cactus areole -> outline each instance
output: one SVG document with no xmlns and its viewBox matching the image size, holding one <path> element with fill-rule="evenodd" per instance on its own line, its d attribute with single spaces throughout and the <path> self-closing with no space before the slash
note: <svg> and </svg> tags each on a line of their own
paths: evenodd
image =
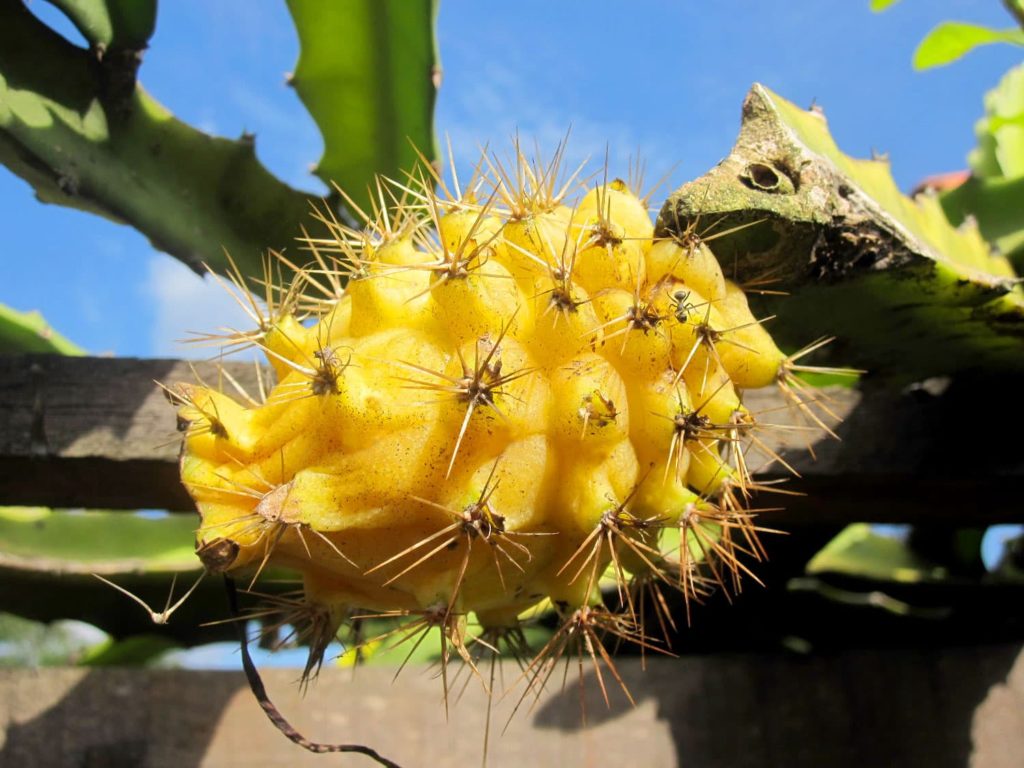
<svg viewBox="0 0 1024 768">
<path fill-rule="evenodd" d="M 270 605 L 311 644 L 307 675 L 318 669 L 327 645 L 345 623 L 367 616 L 404 617 L 408 636 L 439 629 L 443 662 L 452 650 L 472 666 L 483 648 L 522 647 L 520 623 L 535 607 L 546 606 L 562 617 L 555 639 L 526 666 L 530 685 L 544 680 L 559 655 L 577 641 L 591 653 L 608 634 L 663 651 L 668 640 L 645 630 L 639 605 L 652 589 L 654 611 L 664 610 L 661 588 L 679 588 L 688 605 L 714 590 L 734 590 L 749 561 L 763 556 L 749 500 L 758 487 L 748 471 L 747 448 L 763 427 L 742 402 L 741 390 L 778 385 L 805 408 L 796 358 L 782 354 L 693 227 L 659 240 L 638 184 L 605 178 L 588 189 L 560 168 L 561 148 L 551 163 L 526 157 L 517 145 L 509 160 L 485 156 L 467 185 L 428 176 L 415 183 L 378 182 L 379 208 L 361 215 L 362 228 L 350 228 L 326 206 L 317 214 L 332 236 L 306 239 L 266 270 L 271 277 L 254 292 L 239 274 L 228 286 L 253 317 L 253 328 L 205 337 L 229 351 L 255 345 L 273 369 L 261 392 L 240 393 L 197 383 L 173 387 L 185 436 L 180 474 L 200 513 L 197 550 L 209 571 L 238 573 L 255 582 L 269 563 L 301 573 L 302 590 Z"/>
</svg>

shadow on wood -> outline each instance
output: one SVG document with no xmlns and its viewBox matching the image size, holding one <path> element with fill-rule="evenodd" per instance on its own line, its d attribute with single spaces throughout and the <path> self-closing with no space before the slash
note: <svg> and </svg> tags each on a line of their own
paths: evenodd
<svg viewBox="0 0 1024 768">
<path fill-rule="evenodd" d="M 658 718 L 668 722 L 680 764 L 707 768 L 803 768 L 860 768 L 864 766 L 927 766 L 937 768 L 992 768 L 1015 765 L 1024 753 L 1024 655 L 1016 644 L 990 647 L 953 648 L 925 651 L 849 651 L 830 656 L 792 657 L 757 655 L 678 660 L 678 673 L 637 678 L 635 667 L 626 667 L 623 676 L 639 707 L 654 699 Z M 583 685 L 588 726 L 596 726 L 624 715 L 633 709 L 607 673 L 603 672 L 612 704 L 607 708 L 601 699 L 594 671 L 587 671 L 578 685 L 573 668 L 564 692 L 548 700 L 533 718 L 538 729 L 578 730 L 582 725 L 571 704 L 578 705 Z M 666 671 L 664 661 L 655 668 Z"/>
<path fill-rule="evenodd" d="M 847 768 L 909 766 L 990 768 L 1017 768 L 1024 749 L 1024 658 L 1016 644 L 926 651 L 854 651 L 801 658 L 769 654 L 651 659 L 645 672 L 637 659 L 621 659 L 618 668 L 638 703 L 635 708 L 611 688 L 612 708 L 606 708 L 589 672 L 585 675 L 588 729 L 581 729 L 575 659 L 562 692 L 560 667 L 535 706 L 531 696 L 510 720 L 523 686 L 492 702 L 489 765 L 587 768 L 609 766 L 732 768 Z M 0 766 L 49 766 L 172 768 L 333 765 L 370 766 L 366 759 L 309 754 L 288 741 L 269 723 L 238 673 L 143 670 L 0 670 Z M 355 671 L 327 669 L 304 696 L 298 691 L 296 670 L 266 670 L 264 676 L 274 702 L 304 735 L 323 741 L 356 741 L 372 746 L 404 767 L 463 768 L 480 764 L 488 713 L 483 687 L 465 671 L 454 687 L 447 722 L 435 668 L 411 665 L 395 683 L 393 667 L 373 666 Z M 496 672 L 509 685 L 520 679 L 520 667 L 507 661 Z"/>
<path fill-rule="evenodd" d="M 64 669 L 60 670 L 0 670 L 0 686 L 4 691 L 0 719 L 6 731 L 0 752 L 0 766 L 79 766 L 83 768 L 133 768 L 162 765 L 190 768 L 200 766 L 229 699 L 246 684 L 236 673 L 201 673 L 202 695 L 185 695 L 191 688 L 177 671 L 145 671 L 129 669 Z"/>
</svg>

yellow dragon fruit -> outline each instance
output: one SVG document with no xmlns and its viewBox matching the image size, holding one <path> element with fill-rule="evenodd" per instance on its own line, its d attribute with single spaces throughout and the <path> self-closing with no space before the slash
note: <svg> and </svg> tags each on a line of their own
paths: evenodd
<svg viewBox="0 0 1024 768">
<path fill-rule="evenodd" d="M 381 181 L 376 207 L 353 229 L 326 207 L 316 214 L 331 235 L 304 238 L 299 256 L 279 257 L 266 284 L 255 299 L 239 274 L 233 278 L 235 293 L 254 318 L 253 330 L 210 335 L 231 350 L 255 344 L 266 356 L 276 381 L 262 395 L 244 398 L 195 383 L 175 387 L 185 438 L 180 474 L 201 515 L 196 549 L 209 571 L 251 572 L 254 582 L 269 562 L 302 573 L 302 596 L 276 604 L 311 642 L 307 675 L 319 668 L 326 646 L 348 619 L 365 615 L 407 617 L 406 637 L 439 628 L 445 662 L 453 649 L 472 666 L 478 647 L 522 649 L 521 616 L 541 604 L 561 615 L 561 629 L 526 669 L 530 681 L 544 681 L 560 654 L 577 646 L 610 664 L 599 641 L 607 634 L 661 650 L 666 642 L 644 631 L 639 603 L 650 589 L 656 611 L 664 611 L 663 586 L 679 588 L 689 602 L 714 589 L 733 590 L 748 560 L 763 556 L 748 499 L 755 488 L 744 456 L 758 422 L 742 403 L 741 389 L 781 384 L 800 402 L 799 364 L 781 352 L 695 231 L 659 240 L 637 186 L 611 179 L 585 190 L 575 174 L 560 178 L 561 149 L 552 163 L 529 158 L 517 146 L 510 162 L 485 156 L 466 189 L 446 187 L 439 175 L 404 184 Z"/>
</svg>

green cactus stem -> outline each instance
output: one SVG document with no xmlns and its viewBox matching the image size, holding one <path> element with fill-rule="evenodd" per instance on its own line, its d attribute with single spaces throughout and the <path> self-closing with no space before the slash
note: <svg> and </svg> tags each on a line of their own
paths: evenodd
<svg viewBox="0 0 1024 768">
<path fill-rule="evenodd" d="M 730 155 L 706 175 L 682 187 L 668 199 L 658 219 L 661 233 L 693 230 L 707 238 L 723 266 L 745 284 L 764 282 L 764 287 L 790 295 L 763 297 L 761 312 L 780 315 L 769 328 L 785 344 L 796 345 L 810 326 L 838 339 L 833 351 L 839 359 L 875 373 L 909 379 L 968 370 L 1024 372 L 1024 300 L 1015 273 L 1006 258 L 993 252 L 973 224 L 951 227 L 936 196 L 906 197 L 898 191 L 885 160 L 854 160 L 837 149 L 820 109 L 803 110 L 757 84 L 744 102 L 742 131 Z"/>
</svg>

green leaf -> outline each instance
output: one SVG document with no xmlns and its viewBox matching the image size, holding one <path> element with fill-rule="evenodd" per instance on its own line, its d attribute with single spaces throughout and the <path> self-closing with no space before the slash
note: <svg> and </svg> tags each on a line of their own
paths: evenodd
<svg viewBox="0 0 1024 768">
<path fill-rule="evenodd" d="M 972 169 L 972 177 L 962 185 L 942 194 L 941 201 L 950 221 L 958 225 L 970 218 L 976 221 L 983 236 L 1011 261 L 1018 272 L 1024 270 L 1024 190 L 1024 65 L 1018 65 L 1007 72 L 996 87 L 985 95 L 985 115 L 976 125 L 979 146 L 967 157 Z"/>
<path fill-rule="evenodd" d="M 990 127 L 994 132 L 1005 127 L 1024 128 L 1024 111 L 1017 114 L 1005 117 L 996 115 L 990 119 Z M 1020 175 L 1018 172 L 1012 175 Z"/>
<path fill-rule="evenodd" d="M 0 303 L 0 354 L 37 353 L 54 353 L 68 355 L 85 355 L 84 350 L 58 333 L 52 330 L 38 311 L 20 312 Z"/>
<path fill-rule="evenodd" d="M 348 0 L 326 4 L 317 0 L 287 0 L 300 39 L 300 56 L 291 82 L 323 134 L 325 150 L 315 172 L 327 183 L 336 183 L 363 208 L 371 201 L 368 189 L 376 173 L 402 180 L 418 163 L 417 149 L 432 160 L 436 155 L 432 124 L 439 72 L 434 33 L 436 3 L 431 0 Z"/>
<path fill-rule="evenodd" d="M 155 0 L 47 0 L 61 10 L 91 44 L 107 48 L 116 47 L 133 50 L 144 49 L 155 28 L 157 5 Z"/>
<path fill-rule="evenodd" d="M 56 511 L 44 508 L 0 507 L 0 567 L 53 573 L 78 574 L 170 573 L 199 570 L 200 564 L 194 553 L 194 519 L 187 515 L 168 515 L 154 519 L 132 513 L 100 511 Z"/>
<path fill-rule="evenodd" d="M 370 619 L 364 621 L 361 631 L 366 643 L 360 650 L 359 663 L 379 666 L 402 667 L 408 665 L 423 665 L 435 663 L 440 659 L 441 652 L 437 642 L 426 641 L 417 643 L 413 640 L 403 642 L 398 640 L 395 634 L 403 625 L 400 619 Z M 534 624 L 524 624 L 522 630 L 528 647 L 540 649 L 552 638 L 553 630 Z M 336 666 L 350 668 L 356 664 L 356 647 L 349 646 L 335 660 Z M 499 642 L 500 653 L 509 653 L 509 649 Z"/>
<path fill-rule="evenodd" d="M 968 159 L 974 175 L 981 178 L 998 177 L 1014 178 L 1024 176 L 1024 63 L 1009 70 L 1001 79 L 997 86 L 985 95 L 985 114 L 974 128 L 979 141 L 979 147 L 971 152 Z"/>
<path fill-rule="evenodd" d="M 161 635 L 143 634 L 133 636 L 92 649 L 80 662 L 82 666 L 141 666 L 157 662 L 167 653 L 177 650 L 180 646 L 174 640 Z"/>
<path fill-rule="evenodd" d="M 871 11 L 878 13 L 886 10 L 890 7 L 896 4 L 899 0 L 871 0 L 870 7 Z"/>
<path fill-rule="evenodd" d="M 60 620 L 48 625 L 10 614 L 0 612 L 0 666 L 62 666 L 78 664 L 93 654 L 98 653 L 109 647 L 112 641 L 109 635 L 96 627 L 83 622 L 71 620 Z"/>
<path fill-rule="evenodd" d="M 848 526 L 813 557 L 806 567 L 806 572 L 810 575 L 832 573 L 881 581 L 912 582 L 942 580 L 949 575 L 944 568 L 928 561 L 913 552 L 903 541 L 877 533 L 870 524 L 859 523 Z"/>
<path fill-rule="evenodd" d="M 943 194 L 940 200 L 951 223 L 958 226 L 969 220 L 976 221 L 982 235 L 1009 259 L 1018 272 L 1024 272 L 1024 215 L 1024 175 L 1011 179 L 999 178 L 972 178 L 955 189 Z"/>
<path fill-rule="evenodd" d="M 33 507 L 0 507 L 0 610 L 47 622 L 65 616 L 88 622 L 120 638 L 154 629 L 148 612 L 125 595 L 91 575 L 97 573 L 135 595 L 159 612 L 171 597 L 175 603 L 195 584 L 202 567 L 194 552 L 195 515 L 178 514 L 156 516 L 125 512 L 66 510 L 58 511 Z M 233 626 L 201 627 L 200 623 L 224 611 L 224 588 L 218 579 L 205 578 L 160 632 L 184 643 L 193 644 L 233 636 Z M 275 567 L 264 572 L 270 592 L 284 591 L 297 577 L 296 573 Z M 38 594 L 50 595 L 46 600 L 38 600 Z"/>
<path fill-rule="evenodd" d="M 40 200 L 88 211 L 137 227 L 158 248 L 175 256 L 199 272 L 205 263 L 219 272 L 228 269 L 227 250 L 246 274 L 262 276 L 262 256 L 267 248 L 283 249 L 292 246 L 308 216 L 311 197 L 279 182 L 256 159 L 252 139 L 233 141 L 209 136 L 179 121 L 131 80 L 126 91 L 110 81 L 111 71 L 96 64 L 94 54 L 69 43 L 29 13 L 20 2 L 7 2 L 0 30 L 0 162 L 33 185 Z"/>
<path fill-rule="evenodd" d="M 922 70 L 948 64 L 960 58 L 978 46 L 1003 42 L 1018 45 L 1024 45 L 1024 30 L 1017 28 L 999 30 L 979 25 L 960 22 L 943 22 L 930 31 L 917 47 L 913 59 L 915 69 Z"/>
</svg>

